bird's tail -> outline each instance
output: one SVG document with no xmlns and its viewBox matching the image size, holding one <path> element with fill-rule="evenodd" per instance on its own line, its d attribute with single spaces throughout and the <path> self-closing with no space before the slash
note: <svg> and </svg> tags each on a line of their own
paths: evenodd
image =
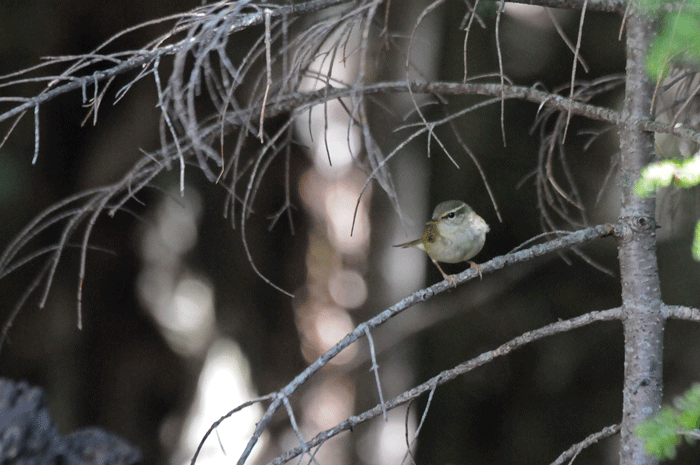
<svg viewBox="0 0 700 465">
<path fill-rule="evenodd" d="M 421 243 L 421 239 L 420 238 L 415 240 L 399 244 L 393 245 L 393 247 L 398 247 L 405 248 L 412 247 L 416 247 Z"/>
</svg>

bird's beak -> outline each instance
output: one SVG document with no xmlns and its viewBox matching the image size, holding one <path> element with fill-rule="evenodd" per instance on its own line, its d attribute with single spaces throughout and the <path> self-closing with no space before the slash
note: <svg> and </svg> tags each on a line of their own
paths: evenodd
<svg viewBox="0 0 700 465">
<path fill-rule="evenodd" d="M 433 224 L 437 224 L 440 222 L 438 221 L 430 221 L 426 223 L 426 226 Z"/>
</svg>

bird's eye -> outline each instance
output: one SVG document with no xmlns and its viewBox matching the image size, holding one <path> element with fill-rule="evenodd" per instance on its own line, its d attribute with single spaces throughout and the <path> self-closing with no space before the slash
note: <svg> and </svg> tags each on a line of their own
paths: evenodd
<svg viewBox="0 0 700 465">
<path fill-rule="evenodd" d="M 453 212 L 451 212 L 447 214 L 447 218 L 451 219 L 455 218 L 456 214 Z"/>
</svg>

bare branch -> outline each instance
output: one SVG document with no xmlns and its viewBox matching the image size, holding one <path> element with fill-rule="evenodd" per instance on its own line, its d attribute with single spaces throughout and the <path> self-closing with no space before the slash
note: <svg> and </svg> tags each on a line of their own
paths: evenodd
<svg viewBox="0 0 700 465">
<path fill-rule="evenodd" d="M 390 400 L 385 403 L 386 409 L 391 410 L 412 400 L 427 392 L 432 392 L 439 386 L 496 359 L 537 340 L 585 326 L 597 321 L 609 321 L 618 320 L 621 315 L 621 308 L 616 308 L 608 310 L 593 312 L 568 320 L 556 322 L 536 330 L 531 331 L 511 340 L 494 350 L 486 352 L 449 370 L 444 371 L 422 384 Z M 314 447 L 339 434 L 380 415 L 383 409 L 382 405 L 378 405 L 373 408 L 364 412 L 359 415 L 351 417 L 332 428 L 319 433 L 313 438 L 306 442 L 307 447 Z M 303 448 L 297 447 L 288 451 L 268 464 L 271 465 L 280 465 L 287 462 L 303 453 Z"/>
<path fill-rule="evenodd" d="M 293 380 L 276 394 L 273 401 L 257 425 L 254 433 L 237 463 L 241 465 L 245 462 L 275 413 L 283 403 L 284 398 L 288 398 L 294 392 L 314 374 L 346 348 L 355 342 L 369 331 L 416 304 L 428 300 L 441 293 L 452 289 L 454 284 L 444 280 L 403 299 L 371 319 L 359 325 L 334 346 L 318 358 Z M 497 257 L 479 266 L 482 275 L 507 266 L 571 246 L 585 243 L 598 238 L 616 234 L 616 228 L 612 225 L 606 224 L 574 232 L 566 236 L 515 253 Z M 453 276 L 455 283 L 460 284 L 477 277 L 479 273 L 475 268 L 469 268 L 463 272 Z M 387 411 L 411 399 L 407 398 L 399 402 L 397 400 L 385 402 Z M 352 419 L 340 425 L 346 425 L 334 433 L 345 430 L 360 422 L 351 422 Z M 323 435 L 319 435 L 307 443 L 308 448 L 314 447 L 318 444 L 317 439 Z M 383 407 L 379 405 L 370 412 L 378 411 L 374 415 L 381 413 Z M 614 317 L 618 316 L 619 310 L 613 310 Z"/>
<path fill-rule="evenodd" d="M 551 465 L 560 465 L 564 463 L 569 459 L 571 464 L 582 450 L 596 443 L 602 439 L 615 435 L 620 432 L 621 424 L 609 426 L 596 433 L 592 434 L 582 441 L 574 445 L 566 451 L 561 454 Z"/>
<path fill-rule="evenodd" d="M 547 7 L 567 9 L 581 10 L 585 0 L 510 0 L 514 3 L 519 3 Z M 620 13 L 624 11 L 627 5 L 627 2 L 620 0 L 605 0 L 599 1 L 591 2 L 587 8 L 588 10 L 605 12 Z"/>
<path fill-rule="evenodd" d="M 236 407 L 224 415 L 212 424 L 202 438 L 199 443 L 190 464 L 194 465 L 203 446 L 206 440 L 210 435 L 221 423 L 229 418 L 233 415 L 241 410 L 257 403 L 260 403 L 267 400 L 269 400 L 273 397 L 272 393 L 246 402 Z"/>
<path fill-rule="evenodd" d="M 668 318 L 680 319 L 685 320 L 700 322 L 700 309 L 690 307 L 680 306 L 665 306 L 664 309 Z"/>
</svg>

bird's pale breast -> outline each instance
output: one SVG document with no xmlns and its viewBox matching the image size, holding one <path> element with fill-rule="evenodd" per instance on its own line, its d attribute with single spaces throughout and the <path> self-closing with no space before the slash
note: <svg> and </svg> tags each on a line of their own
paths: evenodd
<svg viewBox="0 0 700 465">
<path fill-rule="evenodd" d="M 431 234 L 432 241 L 425 241 L 424 246 L 426 251 L 431 258 L 439 262 L 450 263 L 457 263 L 469 260 L 480 252 L 484 245 L 486 232 L 489 230 L 488 225 L 478 216 L 474 225 L 465 228 L 463 224 L 456 227 L 452 227 L 448 224 L 440 223 L 433 225 L 437 228 L 440 228 L 440 234 Z"/>
</svg>

